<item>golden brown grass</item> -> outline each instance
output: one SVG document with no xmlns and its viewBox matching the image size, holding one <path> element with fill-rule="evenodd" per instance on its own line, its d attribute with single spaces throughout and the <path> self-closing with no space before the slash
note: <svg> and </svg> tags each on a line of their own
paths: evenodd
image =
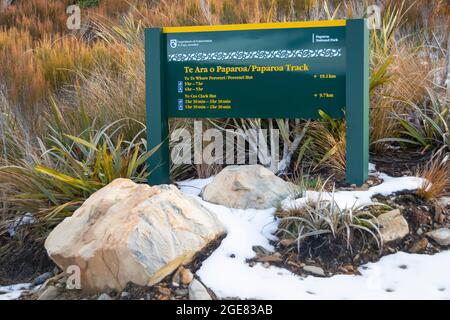
<svg viewBox="0 0 450 320">
<path fill-rule="evenodd" d="M 7 8 L 2 10 L 0 8 L 0 26 L 7 29 L 14 28 L 19 28 L 20 30 L 27 31 L 34 40 L 46 35 L 54 35 L 64 33 L 66 30 L 66 23 L 67 15 L 64 13 L 70 1 L 68 0 L 37 0 L 29 1 L 19 0 Z"/>
<path fill-rule="evenodd" d="M 101 126 L 126 116 L 143 122 L 145 118 L 145 99 L 144 58 L 142 34 L 144 26 L 164 26 L 282 21 L 313 19 L 327 19 L 335 13 L 334 18 L 344 18 L 363 13 L 364 7 L 358 1 L 270 0 L 177 0 L 169 1 L 119 0 L 101 1 L 99 8 L 83 9 L 83 23 L 89 26 L 92 40 L 86 41 L 80 34 L 69 32 L 65 27 L 65 6 L 73 1 L 19 0 L 14 5 L 0 13 L 0 85 L 6 100 L 0 107 L 3 112 L 13 118 L 15 137 L 36 136 L 45 138 L 55 109 L 54 104 L 62 111 L 74 136 L 86 127 L 85 120 Z M 423 45 L 424 33 L 435 29 L 442 34 L 442 21 L 448 20 L 449 6 L 442 1 L 427 1 L 427 10 L 423 11 L 423 1 L 394 1 L 387 0 L 379 2 L 383 10 L 384 28 L 372 34 L 372 74 L 380 71 L 371 93 L 371 142 L 397 136 L 402 129 L 395 115 L 403 113 L 408 114 L 410 104 L 420 105 L 428 88 L 432 86 L 433 71 L 441 64 L 442 56 L 432 61 L 429 47 Z M 317 167 L 328 167 L 340 177 L 345 170 L 345 128 L 331 129 L 329 124 L 315 124 L 310 133 L 314 138 L 312 149 Z M 392 36 L 396 31 L 414 29 L 414 34 L 399 39 Z M 384 151 L 384 143 L 376 143 L 371 145 L 376 152 Z M 124 126 L 127 137 L 137 133 L 130 126 Z M 426 21 L 426 30 L 414 28 L 414 23 L 423 26 Z M 32 150 L 34 142 L 26 141 Z M 83 121 L 79 120 L 82 114 L 86 115 Z M 16 155 L 21 152 L 7 151 Z"/>
<path fill-rule="evenodd" d="M 87 135 L 119 119 L 128 118 L 145 122 L 145 95 L 143 29 L 148 26 L 168 26 L 272 22 L 352 18 L 364 15 L 366 1 L 352 0 L 165 0 L 102 0 L 98 8 L 82 9 L 83 30 L 75 32 L 66 29 L 66 6 L 76 0 L 16 0 L 14 5 L 0 12 L 0 165 L 14 165 L 21 169 L 4 172 L 0 179 L 0 188 L 8 191 L 8 198 L 0 191 L 0 229 L 25 212 L 36 214 L 48 211 L 54 204 L 35 188 L 38 184 L 46 186 L 58 199 L 63 198 L 64 202 L 81 202 L 85 198 L 59 191 L 53 179 L 39 175 L 29 176 L 35 167 L 48 162 L 48 147 L 65 140 L 64 135 L 68 133 L 74 136 Z M 450 4 L 440 0 L 424 0 L 412 1 L 382 0 L 377 2 L 383 9 L 384 25 L 381 31 L 372 32 L 371 71 L 378 75 L 371 91 L 371 142 L 399 135 L 398 115 L 411 118 L 410 104 L 424 108 L 424 89 L 428 88 L 440 96 L 440 88 L 432 83 L 436 70 L 442 69 L 450 16 Z M 330 123 L 325 121 L 313 125 L 308 135 L 308 154 L 301 158 L 311 160 L 316 168 L 324 168 L 341 178 L 345 174 L 345 122 Z M 448 165 L 436 165 L 424 168 L 422 174 L 433 183 L 423 187 L 423 197 L 436 197 L 448 183 Z M 130 120 L 123 120 L 119 131 L 124 140 L 143 135 L 142 128 Z M 200 166 L 189 168 L 189 175 L 210 176 L 218 167 Z M 385 151 L 383 143 L 372 145 L 375 152 Z M 394 19 L 396 13 L 387 9 L 396 7 L 404 10 Z M 70 173 L 71 167 L 57 168 L 64 174 Z M 182 125 L 180 119 L 173 119 L 174 127 Z M 35 230 L 30 230 L 31 239 L 37 237 Z M 48 222 L 41 220 L 43 226 L 50 229 Z M 176 169 L 185 174 L 185 168 Z"/>
<path fill-rule="evenodd" d="M 39 68 L 37 60 L 38 60 L 32 51 L 32 41 L 30 35 L 25 32 L 13 29 L 8 32 L 4 32 L 0 31 L 0 67 L 1 83 L 4 86 L 3 91 L 6 98 L 12 108 L 10 115 L 16 117 L 20 117 L 30 122 L 36 115 L 37 109 L 44 100 L 48 92 L 48 87 L 43 74 Z"/>
<path fill-rule="evenodd" d="M 48 39 L 44 39 L 33 42 L 29 34 L 15 29 L 7 31 L 0 31 L 0 66 L 1 82 L 4 88 L 4 93 L 9 102 L 9 110 L 4 110 L 5 112 L 21 119 L 30 132 L 36 133 L 45 114 L 49 110 L 49 98 L 67 86 L 72 86 L 81 77 L 87 76 L 97 69 L 106 69 L 112 74 L 119 69 L 118 65 L 121 61 L 122 56 L 118 54 L 120 50 L 115 50 L 100 41 L 90 45 L 75 37 L 65 37 L 53 42 Z M 97 78 L 100 84 L 104 86 L 105 82 Z"/>
<path fill-rule="evenodd" d="M 345 121 L 341 120 L 330 120 L 325 122 L 317 122 L 313 123 L 309 133 L 312 138 L 312 145 L 310 149 L 313 153 L 313 157 L 315 158 L 317 163 L 316 168 L 325 168 L 329 170 L 334 174 L 337 179 L 345 177 L 346 159 L 346 132 Z"/>
<path fill-rule="evenodd" d="M 449 194 L 450 190 L 450 163 L 448 154 L 444 156 L 437 154 L 431 158 L 431 160 L 418 171 L 418 176 L 425 179 L 421 187 L 417 191 L 417 195 L 426 200 L 431 200 Z"/>
</svg>

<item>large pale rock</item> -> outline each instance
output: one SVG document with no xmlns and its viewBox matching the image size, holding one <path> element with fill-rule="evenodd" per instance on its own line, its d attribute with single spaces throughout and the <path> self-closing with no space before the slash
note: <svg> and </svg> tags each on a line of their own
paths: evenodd
<svg viewBox="0 0 450 320">
<path fill-rule="evenodd" d="M 409 228 L 408 224 L 406 220 L 402 215 L 399 209 L 395 209 L 388 212 L 384 213 L 377 217 L 377 219 L 380 225 L 380 231 L 383 242 L 386 243 L 402 239 L 409 233 Z"/>
<path fill-rule="evenodd" d="M 240 166 L 229 166 L 223 169 L 202 191 L 202 196 L 205 201 L 234 208 L 245 209 L 249 208 L 260 209 L 266 209 L 275 206 L 281 201 L 298 190 L 297 186 L 278 177 L 269 170 L 260 165 L 244 165 Z"/>
<path fill-rule="evenodd" d="M 45 246 L 50 257 L 64 270 L 70 265 L 78 265 L 81 272 L 81 285 L 83 290 L 102 292 L 113 290 L 121 291 L 129 281 L 139 285 L 153 285 L 191 259 L 193 255 L 217 237 L 224 233 L 224 229 L 214 214 L 192 199 L 185 196 L 173 185 L 151 186 L 138 184 L 126 179 L 117 179 L 91 196 L 71 217 L 67 218 L 54 229 L 46 240 Z"/>
</svg>

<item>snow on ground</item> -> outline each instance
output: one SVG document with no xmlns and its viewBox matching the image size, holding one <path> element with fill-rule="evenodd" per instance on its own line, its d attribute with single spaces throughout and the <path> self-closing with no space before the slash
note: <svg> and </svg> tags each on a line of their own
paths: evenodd
<svg viewBox="0 0 450 320">
<path fill-rule="evenodd" d="M 236 297 L 246 299 L 450 299 L 450 251 L 441 252 L 432 256 L 406 253 L 401 252 L 381 258 L 378 262 L 365 265 L 359 268 L 361 275 L 336 275 L 329 278 L 323 278 L 311 276 L 301 277 L 285 269 L 272 266 L 266 269 L 260 262 L 251 268 L 245 261 L 256 256 L 251 247 L 258 245 L 271 251 L 275 250 L 268 241 L 275 239 L 273 235 L 277 227 L 274 208 L 263 210 L 251 209 L 247 210 L 233 209 L 203 201 L 199 196 L 202 188 L 213 180 L 212 178 L 178 182 L 178 186 L 183 193 L 193 197 L 216 214 L 227 230 L 227 235 L 220 245 L 203 264 L 197 273 L 204 284 L 213 290 L 219 298 Z M 385 195 L 405 189 L 412 190 L 419 188 L 423 180 L 415 177 L 404 177 L 394 178 L 382 173 L 372 172 L 385 181 L 381 184 L 370 188 L 366 191 L 339 191 L 335 193 L 335 200 L 341 208 L 370 204 L 372 196 L 378 193 Z M 10 286 L 0 286 L 0 300 L 17 299 L 23 290 L 29 290 L 32 284 L 18 284 Z M 307 192 L 303 198 L 283 201 L 284 206 L 300 206 L 310 199 L 317 198 L 318 192 Z M 328 193 L 322 196 L 332 198 Z"/>
<path fill-rule="evenodd" d="M 391 177 L 387 174 L 374 171 L 373 166 L 370 166 L 371 174 L 379 177 L 384 182 L 379 185 L 374 186 L 364 191 L 336 191 L 334 195 L 335 203 L 342 209 L 367 205 L 373 203 L 371 199 L 375 194 L 380 194 L 385 196 L 401 190 L 414 190 L 421 186 L 424 180 L 418 177 Z M 321 193 L 314 191 L 306 191 L 305 196 L 294 200 L 290 199 L 283 201 L 282 206 L 287 209 L 290 208 L 301 207 L 308 201 L 316 201 L 319 197 Z M 322 200 L 332 200 L 332 195 L 326 191 L 321 194 Z"/>
<path fill-rule="evenodd" d="M 18 284 L 7 286 L 0 286 L 0 300 L 14 300 L 19 298 L 22 292 L 22 291 L 30 289 L 32 285 L 29 283 L 21 283 L 23 284 Z"/>
<path fill-rule="evenodd" d="M 227 231 L 227 235 L 220 245 L 202 265 L 197 274 L 205 285 L 209 287 L 219 298 L 236 297 L 244 299 L 450 299 L 450 277 L 448 271 L 450 267 L 450 251 L 442 252 L 432 256 L 400 252 L 392 255 L 386 256 L 376 263 L 370 263 L 359 268 L 361 275 L 336 275 L 329 278 L 323 278 L 311 276 L 301 277 L 285 269 L 272 266 L 266 268 L 260 262 L 251 268 L 245 260 L 256 256 L 251 247 L 258 245 L 270 250 L 274 249 L 268 241 L 273 238 L 272 233 L 276 230 L 277 222 L 274 216 L 275 209 L 259 210 L 246 210 L 232 209 L 206 202 L 198 196 L 203 186 L 210 183 L 211 179 L 198 179 L 178 183 L 181 191 L 194 197 L 206 207 L 217 214 Z M 413 190 L 418 188 L 424 180 L 413 177 L 392 178 L 382 173 L 371 173 L 378 175 L 385 182 L 366 191 L 340 191 L 335 193 L 335 199 L 341 208 L 356 205 L 371 203 L 371 197 L 377 193 L 387 195 L 400 190 Z M 304 198 L 283 202 L 284 205 L 298 206 L 305 202 L 307 197 L 317 195 L 308 192 Z"/>
</svg>

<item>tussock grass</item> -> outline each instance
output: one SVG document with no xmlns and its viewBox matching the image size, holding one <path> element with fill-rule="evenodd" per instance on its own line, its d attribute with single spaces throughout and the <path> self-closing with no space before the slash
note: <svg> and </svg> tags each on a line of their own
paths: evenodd
<svg viewBox="0 0 450 320">
<path fill-rule="evenodd" d="M 310 244 L 315 243 L 315 247 L 343 245 L 346 249 L 351 251 L 358 240 L 364 246 L 370 241 L 374 241 L 381 251 L 383 245 L 379 228 L 376 218 L 370 212 L 367 207 L 340 208 L 335 201 L 333 188 L 330 200 L 324 198 L 324 191 L 322 187 L 317 200 L 308 202 L 305 206 L 298 208 L 291 208 L 278 210 L 277 215 L 280 219 L 277 234 L 280 240 L 280 244 L 289 251 L 294 251 L 299 255 L 303 254 L 304 244 Z"/>
<path fill-rule="evenodd" d="M 6 232 L 6 227 L 17 218 L 15 212 L 21 213 L 30 212 L 42 223 L 52 226 L 58 223 L 75 210 L 94 192 L 117 178 L 129 178 L 137 182 L 145 182 L 148 175 L 146 161 L 154 152 L 156 148 L 152 150 L 146 151 L 146 142 L 144 138 L 145 126 L 139 123 L 134 123 L 142 129 L 132 140 L 124 140 L 120 132 L 122 124 L 126 119 L 114 122 L 98 130 L 88 128 L 79 136 L 64 134 L 62 119 L 56 126 L 49 129 L 52 133 L 46 143 L 42 142 L 40 152 L 35 151 L 39 157 L 31 161 L 22 161 L 15 164 L 0 167 L 0 192 L 4 204 L 12 214 L 11 219 L 7 219 L 7 223 L 0 225 L 0 235 Z"/>
<path fill-rule="evenodd" d="M 27 212 L 35 214 L 42 228 L 27 235 L 28 242 L 43 237 L 53 225 L 72 212 L 88 195 L 115 177 L 124 175 L 140 181 L 147 173 L 142 163 L 128 176 L 128 165 L 135 160 L 135 149 L 139 160 L 147 153 L 142 125 L 145 121 L 145 95 L 143 29 L 150 26 L 202 25 L 340 19 L 364 16 L 367 2 L 352 0 L 263 0 L 259 1 L 249 0 L 117 0 L 99 1 L 99 5 L 82 9 L 83 28 L 79 31 L 67 30 L 65 9 L 72 0 L 16 0 L 13 5 L 0 12 L 0 232 L 4 235 L 8 223 Z M 383 0 L 377 2 L 382 10 L 382 25 L 380 30 L 371 31 L 370 128 L 371 150 L 376 153 L 386 152 L 388 146 L 394 143 L 402 148 L 419 152 L 449 152 L 448 99 L 443 83 L 450 14 L 450 6 L 446 1 L 434 0 L 403 1 Z M 271 119 L 213 120 L 214 125 L 223 128 L 244 128 L 256 125 L 266 128 L 279 128 L 284 151 L 292 151 L 292 162 L 283 174 L 302 176 L 303 167 L 313 167 L 341 179 L 345 171 L 345 122 L 327 119 L 324 114 L 322 121 L 307 123 L 299 120 Z M 172 166 L 173 178 L 191 175 L 207 176 L 216 172 L 218 166 Z M 442 185 L 444 170 L 439 166 L 422 173 Z M 172 128 L 186 127 L 189 131 L 193 123 L 175 118 L 171 123 Z M 116 132 L 99 132 L 119 120 Z M 331 210 L 329 204 L 323 208 L 316 209 L 323 213 Z M 298 150 L 288 149 L 298 140 Z M 114 170 L 110 172 L 112 154 Z M 99 168 L 92 159 L 99 159 Z M 92 138 L 99 135 L 100 139 L 95 142 Z"/>
<path fill-rule="evenodd" d="M 331 171 L 338 178 L 342 178 L 345 176 L 346 160 L 346 125 L 344 120 L 339 120 L 333 119 L 324 113 L 322 113 L 322 121 L 320 121 L 313 123 L 311 129 L 309 130 L 309 134 L 312 139 L 310 150 L 317 163 L 315 168 L 325 168 Z"/>
<path fill-rule="evenodd" d="M 425 179 L 423 183 L 417 191 L 417 195 L 422 198 L 428 201 L 432 200 L 450 193 L 450 168 L 449 153 L 443 156 L 441 152 L 433 156 L 428 163 L 418 170 L 418 176 Z"/>
</svg>

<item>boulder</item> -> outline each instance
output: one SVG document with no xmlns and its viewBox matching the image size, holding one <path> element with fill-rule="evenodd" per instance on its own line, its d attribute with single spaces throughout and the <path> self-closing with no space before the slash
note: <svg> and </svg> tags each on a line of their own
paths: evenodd
<svg viewBox="0 0 450 320">
<path fill-rule="evenodd" d="M 222 170 L 213 180 L 210 184 L 206 185 L 202 191 L 202 196 L 203 200 L 216 204 L 234 208 L 243 209 L 253 208 L 254 209 L 265 209 L 276 206 L 280 202 L 297 191 L 298 187 L 291 183 L 285 181 L 275 175 L 269 170 L 260 165 L 244 165 L 240 166 L 229 166 Z"/>
<path fill-rule="evenodd" d="M 402 239 L 409 233 L 409 227 L 407 222 L 401 213 L 399 209 L 395 209 L 388 212 L 382 214 L 377 217 L 378 222 L 380 225 L 380 229 L 381 237 L 384 243 L 386 243 Z"/>
<path fill-rule="evenodd" d="M 197 201 L 184 195 L 173 185 L 150 186 L 143 184 L 137 184 L 127 179 L 116 179 L 112 183 L 91 195 L 73 215 L 62 222 L 52 231 L 44 243 L 48 254 L 57 265 L 65 271 L 70 264 L 80 267 L 81 286 L 82 290 L 100 292 L 121 291 L 130 282 L 140 285 L 153 285 L 185 263 L 189 262 L 193 256 L 210 242 L 223 234 L 224 230 L 216 216 Z"/>
<path fill-rule="evenodd" d="M 427 233 L 428 238 L 429 237 L 438 243 L 439 245 L 444 246 L 450 246 L 450 229 L 446 228 L 439 228 L 441 229 L 434 230 L 430 232 Z"/>
</svg>

